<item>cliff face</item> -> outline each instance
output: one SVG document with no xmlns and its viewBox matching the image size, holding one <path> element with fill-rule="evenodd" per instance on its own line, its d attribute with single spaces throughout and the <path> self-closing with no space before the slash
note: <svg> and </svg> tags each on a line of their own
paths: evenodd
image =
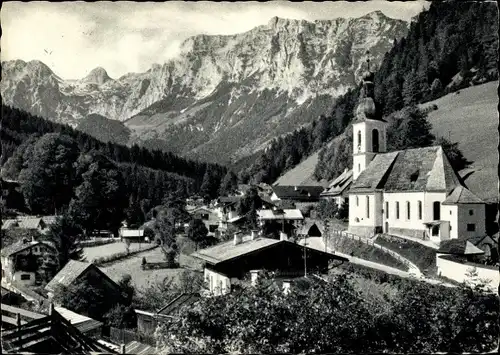
<svg viewBox="0 0 500 355">
<path fill-rule="evenodd" d="M 191 156 L 224 163 L 251 153 L 263 147 L 270 138 L 291 131 L 329 110 L 335 98 L 358 83 L 365 64 L 365 51 L 370 50 L 373 65 L 378 66 L 384 55 L 391 47 L 394 39 L 398 39 L 406 34 L 408 27 L 406 22 L 389 18 L 377 11 L 358 18 L 325 20 L 312 22 L 274 18 L 266 25 L 241 34 L 226 36 L 197 35 L 188 39 L 182 44 L 180 57 L 161 65 L 155 65 L 145 73 L 129 74 L 117 79 L 111 79 L 103 68 L 96 68 L 82 80 L 62 80 L 41 62 L 12 61 L 3 63 L 1 89 L 4 103 L 53 120 L 76 125 L 80 119 L 92 113 L 122 121 L 133 131 L 130 141 Z"/>
</svg>

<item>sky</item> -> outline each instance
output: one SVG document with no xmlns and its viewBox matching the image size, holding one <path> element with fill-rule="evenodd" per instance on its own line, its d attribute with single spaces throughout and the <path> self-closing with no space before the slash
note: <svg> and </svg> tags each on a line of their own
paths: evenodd
<svg viewBox="0 0 500 355">
<path fill-rule="evenodd" d="M 93 69 L 99 66 L 105 68 L 111 78 L 117 78 L 129 72 L 145 72 L 155 63 L 161 64 L 178 54 L 180 45 L 188 37 L 199 34 L 233 34 L 247 31 L 257 26 L 267 24 L 272 17 L 309 20 L 330 19 L 338 17 L 359 17 L 373 11 L 380 10 L 388 17 L 409 20 L 430 4 L 424 1 L 403 2 L 378 0 L 353 2 L 338 1 L 314 2 L 292 2 L 277 0 L 265 2 L 214 2 L 204 1 L 194 2 L 172 1 L 162 3 L 152 2 L 111 2 L 105 1 L 91 2 L 4 2 L 1 11 L 2 36 L 1 41 L 1 60 L 21 59 L 25 61 L 40 60 L 49 66 L 56 74 L 65 79 L 83 78 Z"/>
</svg>

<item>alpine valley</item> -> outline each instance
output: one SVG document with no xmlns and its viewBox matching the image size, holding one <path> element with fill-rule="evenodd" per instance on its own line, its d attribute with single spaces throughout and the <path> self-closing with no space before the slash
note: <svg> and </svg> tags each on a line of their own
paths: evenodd
<svg viewBox="0 0 500 355">
<path fill-rule="evenodd" d="M 366 66 L 366 50 L 370 51 L 371 66 L 378 67 L 387 51 L 391 48 L 395 40 L 406 35 L 410 23 L 390 18 L 378 10 L 359 18 L 340 18 L 311 22 L 273 17 L 268 24 L 237 35 L 196 35 L 183 42 L 179 56 L 161 65 L 155 65 L 145 73 L 130 73 L 116 79 L 110 78 L 104 68 L 95 68 L 83 79 L 67 80 L 60 77 L 42 62 L 14 60 L 2 63 L 1 93 L 4 103 L 54 121 L 69 124 L 101 138 L 103 130 L 119 130 L 120 143 L 137 144 L 211 162 L 230 164 L 266 147 L 272 138 L 291 132 L 330 110 L 336 98 L 357 84 Z M 113 141 L 113 131 L 102 135 Z M 103 124 L 103 118 L 113 120 L 110 125 Z"/>
</svg>

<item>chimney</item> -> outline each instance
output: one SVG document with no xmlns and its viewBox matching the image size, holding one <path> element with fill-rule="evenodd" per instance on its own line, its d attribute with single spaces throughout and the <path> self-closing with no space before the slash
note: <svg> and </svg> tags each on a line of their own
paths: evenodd
<svg viewBox="0 0 500 355">
<path fill-rule="evenodd" d="M 234 235 L 234 245 L 236 245 L 241 244 L 242 240 L 241 232 L 236 232 Z"/>
<path fill-rule="evenodd" d="M 283 232 L 280 232 L 280 241 L 287 241 L 288 239 L 287 234 Z"/>
<path fill-rule="evenodd" d="M 255 230 L 255 229 L 251 231 L 251 240 L 256 240 L 254 239 L 258 238 L 258 230 Z"/>
<path fill-rule="evenodd" d="M 257 281 L 259 275 L 258 275 L 260 270 L 250 270 L 251 280 L 251 285 L 254 286 L 256 285 Z"/>
</svg>

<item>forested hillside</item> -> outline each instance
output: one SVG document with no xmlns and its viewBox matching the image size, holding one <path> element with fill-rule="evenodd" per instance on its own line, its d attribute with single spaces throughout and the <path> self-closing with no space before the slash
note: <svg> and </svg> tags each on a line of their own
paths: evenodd
<svg viewBox="0 0 500 355">
<path fill-rule="evenodd" d="M 498 79 L 496 59 L 498 26 L 497 22 L 498 14 L 496 4 L 489 2 L 449 2 L 433 2 L 428 10 L 420 14 L 416 22 L 412 23 L 408 35 L 399 42 L 395 41 L 393 48 L 386 54 L 379 69 L 375 74 L 375 92 L 378 108 L 385 116 L 400 110 L 398 114 L 394 113 L 395 122 L 391 129 L 396 129 L 388 136 L 400 134 L 411 121 L 411 117 L 401 115 L 415 110 L 402 108 L 435 99 L 461 88 Z M 336 100 L 331 111 L 298 132 L 275 140 L 256 160 L 249 168 L 242 171 L 239 176 L 244 180 L 272 182 L 281 175 L 337 136 L 342 135 L 336 142 L 322 152 L 318 163 L 317 178 L 331 179 L 350 166 L 351 135 L 348 128 L 353 116 L 359 94 L 359 86 Z M 401 136 L 396 149 L 410 148 L 406 143 L 409 136 Z M 423 139 L 421 143 L 434 144 L 434 139 Z M 415 135 L 414 131 L 409 130 L 404 134 Z M 449 147 L 454 147 L 450 142 L 444 142 Z"/>
<path fill-rule="evenodd" d="M 108 201 L 101 201 L 100 205 L 120 209 L 116 215 L 121 216 L 128 211 L 135 211 L 134 218 L 139 217 L 139 221 L 144 220 L 146 212 L 168 199 L 185 197 L 189 194 L 198 193 L 212 197 L 217 193 L 220 184 L 226 173 L 225 167 L 188 160 L 169 153 L 148 150 L 137 146 L 128 147 L 111 143 L 104 143 L 68 126 L 48 121 L 17 109 L 2 106 L 2 123 L 1 130 L 2 150 L 1 155 L 2 177 L 6 179 L 19 180 L 22 191 L 31 213 L 40 214 L 51 214 L 67 210 L 71 204 L 77 205 L 94 204 L 95 199 L 107 198 L 103 195 L 110 193 Z"/>
</svg>

